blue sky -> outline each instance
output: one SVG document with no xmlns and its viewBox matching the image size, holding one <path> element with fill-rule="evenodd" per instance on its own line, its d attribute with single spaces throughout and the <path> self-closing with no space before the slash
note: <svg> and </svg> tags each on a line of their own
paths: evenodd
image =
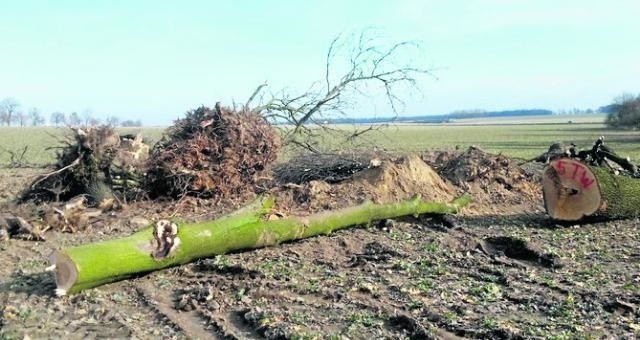
<svg viewBox="0 0 640 340">
<path fill-rule="evenodd" d="M 19 1 L 1 0 L 0 6 L 0 97 L 16 97 L 25 109 L 36 106 L 46 113 L 90 110 L 97 116 L 115 115 L 124 118 L 140 118 L 147 124 L 167 124 L 187 110 L 203 104 L 243 102 L 258 84 L 267 80 L 273 90 L 281 88 L 304 89 L 313 81 L 322 79 L 325 53 L 330 42 L 337 34 L 373 27 L 383 30 L 388 40 L 419 40 L 424 50 L 418 62 L 433 68 L 437 78 L 422 78 L 420 93 L 404 93 L 406 104 L 403 115 L 436 114 L 462 109 L 573 108 L 591 108 L 606 104 L 622 92 L 640 93 L 640 0 L 581 1 L 513 0 L 424 1 L 410 0 L 382 1 L 293 1 L 70 1 Z M 380 101 L 373 100 L 374 105 L 362 105 L 352 109 L 352 116 L 383 116 L 392 114 Z"/>
</svg>

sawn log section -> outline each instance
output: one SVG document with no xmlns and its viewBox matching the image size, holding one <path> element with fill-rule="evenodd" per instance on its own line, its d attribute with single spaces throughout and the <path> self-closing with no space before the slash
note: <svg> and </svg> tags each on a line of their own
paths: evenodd
<svg viewBox="0 0 640 340">
<path fill-rule="evenodd" d="M 566 158 L 560 158 L 550 162 L 543 175 L 543 183 L 544 203 L 547 213 L 553 218 L 558 220 L 575 221 L 579 220 L 586 216 L 599 216 L 611 218 L 623 218 L 639 216 L 640 210 L 640 179 L 622 175 L 616 175 L 609 169 L 605 167 L 596 167 L 587 165 L 577 160 Z"/>
</svg>

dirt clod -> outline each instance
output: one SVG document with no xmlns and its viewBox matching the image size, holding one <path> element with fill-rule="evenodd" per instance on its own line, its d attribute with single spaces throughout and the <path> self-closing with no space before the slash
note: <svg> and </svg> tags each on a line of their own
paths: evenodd
<svg viewBox="0 0 640 340">
<path fill-rule="evenodd" d="M 149 226 L 152 223 L 147 219 L 143 217 L 138 216 L 131 218 L 129 221 L 129 225 L 134 228 L 137 229 L 138 229 Z"/>
<path fill-rule="evenodd" d="M 436 337 L 428 332 L 426 328 L 418 321 L 414 318 L 406 314 L 399 314 L 388 319 L 391 325 L 397 327 L 406 332 L 410 339 L 436 339 Z"/>
</svg>

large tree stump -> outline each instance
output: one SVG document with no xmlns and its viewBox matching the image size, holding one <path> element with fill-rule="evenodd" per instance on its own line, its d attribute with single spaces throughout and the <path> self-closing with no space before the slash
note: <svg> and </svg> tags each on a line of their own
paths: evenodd
<svg viewBox="0 0 640 340">
<path fill-rule="evenodd" d="M 607 168 L 590 166 L 576 160 L 568 158 L 562 158 L 551 161 L 545 171 L 543 178 L 543 189 L 544 203 L 547 213 L 553 218 L 558 220 L 575 221 L 587 216 L 601 216 L 611 218 L 619 218 L 634 217 L 640 215 L 640 179 L 615 174 Z"/>
</svg>

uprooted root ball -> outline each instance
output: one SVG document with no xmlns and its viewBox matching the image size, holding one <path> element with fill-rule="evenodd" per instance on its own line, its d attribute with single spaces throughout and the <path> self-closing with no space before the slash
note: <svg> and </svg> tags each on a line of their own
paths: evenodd
<svg viewBox="0 0 640 340">
<path fill-rule="evenodd" d="M 169 130 L 167 136 L 157 144 L 152 153 L 148 177 L 149 183 L 148 187 L 152 196 L 161 196 L 180 197 L 184 195 L 194 195 L 206 198 L 222 199 L 253 192 L 256 185 L 270 165 L 276 158 L 280 143 L 276 133 L 262 117 L 246 109 L 234 110 L 216 105 L 215 110 L 203 106 L 187 113 L 186 117 L 177 121 Z"/>
<path fill-rule="evenodd" d="M 149 148 L 142 140 L 141 135 L 131 136 L 119 136 L 112 127 L 106 126 L 99 127 L 74 128 L 73 133 L 65 142 L 65 146 L 61 148 L 56 157 L 57 161 L 53 171 L 42 176 L 34 181 L 23 193 L 22 200 L 49 201 L 67 200 L 78 195 L 86 195 L 92 204 L 113 204 L 114 200 L 123 200 L 132 199 L 144 193 L 142 186 L 146 160 L 149 154 Z"/>
</svg>

